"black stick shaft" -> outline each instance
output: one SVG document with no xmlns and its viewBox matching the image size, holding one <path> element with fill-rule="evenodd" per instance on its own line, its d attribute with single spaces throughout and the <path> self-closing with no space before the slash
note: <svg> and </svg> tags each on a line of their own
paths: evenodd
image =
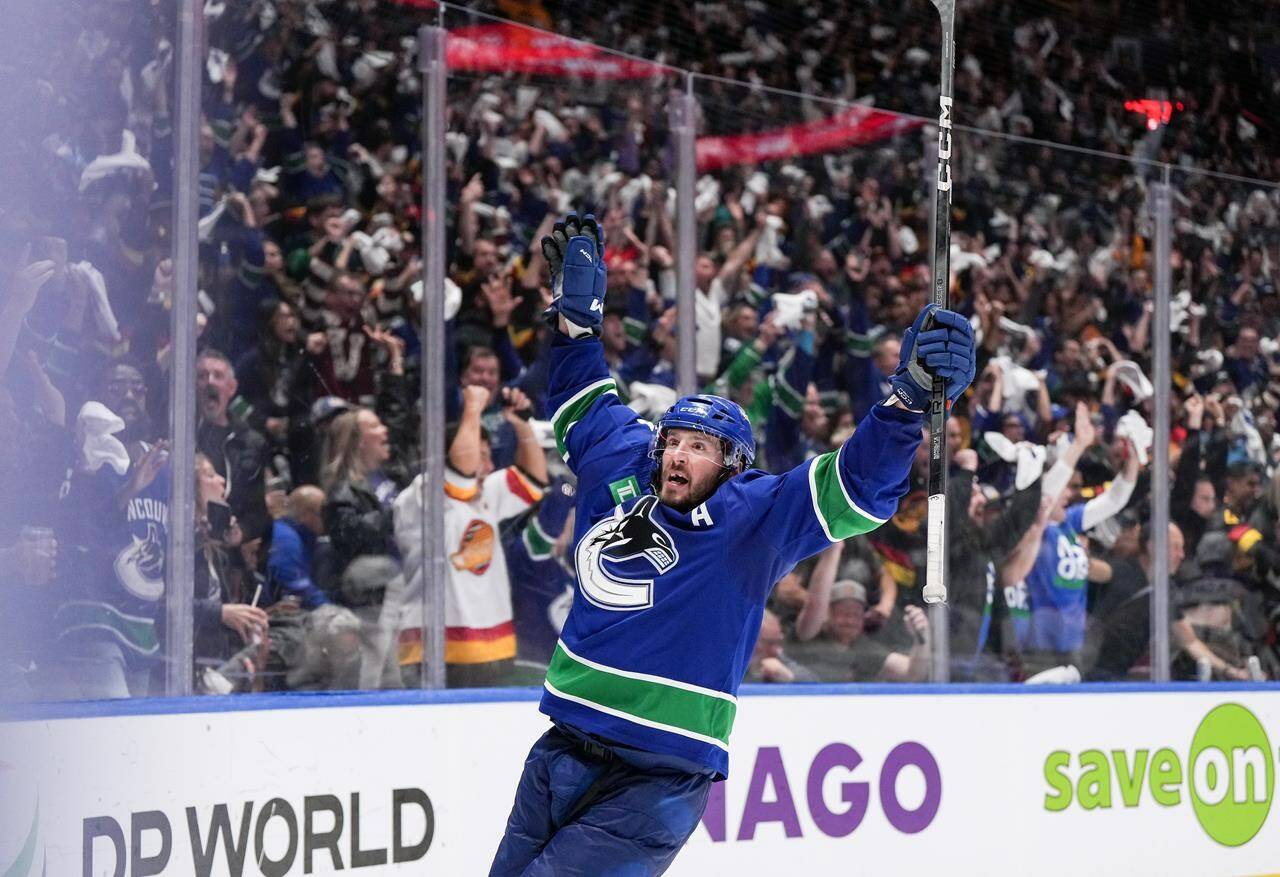
<svg viewBox="0 0 1280 877">
<path fill-rule="evenodd" d="M 948 307 L 951 191 L 952 116 L 954 65 L 954 0 L 932 0 L 940 13 L 942 29 L 941 83 L 939 105 L 937 173 L 933 236 L 932 269 L 932 302 L 942 308 Z M 926 579 L 923 595 L 926 603 L 942 603 L 946 601 L 946 433 L 947 404 L 944 381 L 935 378 L 929 404 L 930 450 Z M 942 635 L 944 631 L 935 631 L 935 635 Z"/>
</svg>

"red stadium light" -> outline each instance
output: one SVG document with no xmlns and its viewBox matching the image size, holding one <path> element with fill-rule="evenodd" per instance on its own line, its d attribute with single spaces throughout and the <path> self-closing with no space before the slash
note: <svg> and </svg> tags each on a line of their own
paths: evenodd
<svg viewBox="0 0 1280 877">
<path fill-rule="evenodd" d="M 1128 100 L 1123 104 L 1126 110 L 1143 114 L 1147 119 L 1147 128 L 1152 131 L 1156 130 L 1160 125 L 1168 124 L 1175 110 L 1181 111 L 1185 108 L 1182 102 L 1172 103 L 1164 100 L 1144 99 Z"/>
</svg>

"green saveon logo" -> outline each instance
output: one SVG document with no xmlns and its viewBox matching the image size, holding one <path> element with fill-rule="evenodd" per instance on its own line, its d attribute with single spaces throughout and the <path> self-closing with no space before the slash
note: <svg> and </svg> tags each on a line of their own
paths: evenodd
<svg viewBox="0 0 1280 877">
<path fill-rule="evenodd" d="M 1083 810 L 1108 810 L 1114 805 L 1134 809 L 1148 800 L 1155 805 L 1174 808 L 1183 802 L 1184 784 L 1196 818 L 1208 837 L 1223 846 L 1237 847 L 1249 842 L 1262 829 L 1271 808 L 1275 782 L 1275 754 L 1261 722 L 1248 708 L 1231 702 L 1211 709 L 1195 730 L 1185 763 L 1172 748 L 1103 751 L 1099 749 L 1084 750 L 1074 757 L 1070 751 L 1057 750 L 1047 755 L 1043 771 L 1047 788 L 1043 803 L 1048 812 L 1063 812 L 1074 804 Z"/>
<path fill-rule="evenodd" d="M 1269 740 L 1261 724 L 1251 711 L 1239 704 L 1224 704 L 1214 709 L 1202 720 L 1193 737 L 1189 760 L 1191 766 L 1190 795 L 1197 820 L 1208 835 L 1220 844 L 1233 847 L 1247 843 L 1260 831 L 1270 810 L 1273 795 L 1275 767 Z"/>
</svg>

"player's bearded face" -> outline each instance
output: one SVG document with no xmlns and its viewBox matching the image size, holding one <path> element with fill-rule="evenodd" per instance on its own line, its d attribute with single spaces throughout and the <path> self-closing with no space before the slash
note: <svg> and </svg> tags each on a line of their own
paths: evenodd
<svg viewBox="0 0 1280 877">
<path fill-rule="evenodd" d="M 719 440 L 696 430 L 672 429 L 667 434 L 662 454 L 658 495 L 661 502 L 682 511 L 689 511 L 702 503 L 714 493 L 723 472 L 723 449 Z"/>
</svg>

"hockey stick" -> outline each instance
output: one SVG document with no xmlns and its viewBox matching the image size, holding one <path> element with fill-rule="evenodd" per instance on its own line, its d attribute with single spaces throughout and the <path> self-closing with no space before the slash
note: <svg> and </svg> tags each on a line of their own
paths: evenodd
<svg viewBox="0 0 1280 877">
<path fill-rule="evenodd" d="M 952 184 L 950 162 L 952 149 L 951 120 L 953 96 L 955 0 L 932 0 L 940 15 L 942 36 L 941 83 L 939 102 L 937 176 L 936 200 L 933 227 L 932 275 L 933 281 L 932 302 L 940 308 L 948 307 L 950 217 Z M 944 380 L 935 377 L 929 403 L 930 449 L 926 574 L 923 598 L 926 603 L 945 603 L 947 596 L 945 576 L 946 566 L 946 444 L 945 425 L 947 406 Z"/>
</svg>

